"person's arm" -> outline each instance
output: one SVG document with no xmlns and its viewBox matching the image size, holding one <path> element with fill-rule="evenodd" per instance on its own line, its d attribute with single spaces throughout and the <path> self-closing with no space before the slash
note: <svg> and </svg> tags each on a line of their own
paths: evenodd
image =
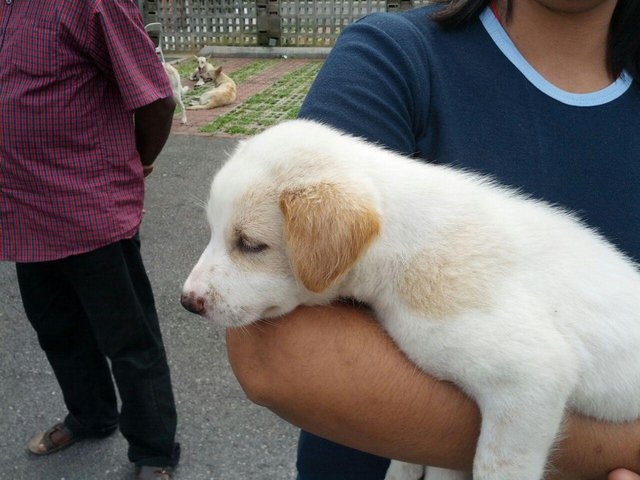
<svg viewBox="0 0 640 480">
<path fill-rule="evenodd" d="M 163 66 L 155 51 L 153 43 L 144 29 L 143 20 L 139 9 L 135 3 L 128 0 L 115 0 L 108 2 L 98 2 L 91 11 L 86 34 L 88 47 L 87 53 L 92 59 L 96 67 L 118 88 L 124 107 L 134 115 L 136 144 L 144 170 L 145 176 L 151 172 L 153 163 L 165 144 L 170 131 L 175 106 L 169 81 Z"/>
<path fill-rule="evenodd" d="M 277 321 L 227 331 L 227 345 L 230 363 L 238 380 L 251 400 L 265 406 L 290 423 L 330 440 L 368 452 L 409 462 L 470 471 L 480 426 L 480 415 L 476 404 L 452 384 L 425 375 L 406 359 L 366 310 L 342 305 L 327 307 L 303 307 Z M 582 416 L 570 415 L 563 436 L 554 451 L 552 462 L 559 472 L 548 477 L 556 479 L 605 479 L 609 472 L 619 467 L 640 471 L 640 422 L 619 425 L 600 423 Z"/>
<path fill-rule="evenodd" d="M 421 373 L 395 346 L 385 332 L 362 311 L 336 306 L 321 308 L 302 308 L 282 319 L 238 330 L 229 330 L 227 338 L 230 362 L 245 391 L 254 402 L 265 405 L 286 420 L 322 437 L 372 453 L 414 462 L 470 470 L 481 420 L 476 405 L 450 383 L 440 382 Z M 430 73 L 428 62 L 428 41 L 421 36 L 417 26 L 409 23 L 399 15 L 376 15 L 347 27 L 341 35 L 315 81 L 300 111 L 301 117 L 320 121 L 382 144 L 391 149 L 406 154 L 417 153 L 416 139 L 438 125 L 429 125 Z M 601 423 L 575 416 L 569 419 L 565 437 L 559 444 L 554 461 L 566 479 L 605 478 L 608 471 L 618 467 L 628 467 L 640 472 L 640 423 L 618 426 Z"/>
<path fill-rule="evenodd" d="M 163 148 L 170 133 L 175 106 L 175 102 L 172 97 L 168 97 L 159 100 L 135 110 L 135 120 L 136 144 L 144 170 L 145 176 L 149 174 L 153 169 L 153 163 Z"/>
<path fill-rule="evenodd" d="M 634 473 L 627 470 L 621 469 L 617 469 L 609 474 L 608 480 L 640 480 L 640 475 Z"/>
</svg>

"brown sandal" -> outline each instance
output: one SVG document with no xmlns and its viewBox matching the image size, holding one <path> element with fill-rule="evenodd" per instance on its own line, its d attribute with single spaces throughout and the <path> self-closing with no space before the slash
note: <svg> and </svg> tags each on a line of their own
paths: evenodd
<svg viewBox="0 0 640 480">
<path fill-rule="evenodd" d="M 27 450 L 36 455 L 47 455 L 53 453 L 71 445 L 79 440 L 63 423 L 59 423 L 44 432 L 39 433 L 29 440 L 27 444 Z"/>
</svg>

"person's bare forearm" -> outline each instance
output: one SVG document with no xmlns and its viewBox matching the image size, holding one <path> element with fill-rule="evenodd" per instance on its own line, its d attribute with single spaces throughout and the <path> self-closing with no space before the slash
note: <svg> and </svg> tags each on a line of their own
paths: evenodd
<svg viewBox="0 0 640 480">
<path fill-rule="evenodd" d="M 141 161 L 144 166 L 151 166 L 163 148 L 170 133 L 173 115 L 175 108 L 175 102 L 172 97 L 161 99 L 134 111 L 135 121 L 136 145 Z"/>
<path fill-rule="evenodd" d="M 227 344 L 230 362 L 239 381 L 252 400 L 267 407 L 292 424 L 339 443 L 383 456 L 412 462 L 470 471 L 480 426 L 480 415 L 475 403 L 450 383 L 437 380 L 420 372 L 399 351 L 366 310 L 337 305 L 330 307 L 301 308 L 284 318 L 240 330 L 230 329 L 227 333 Z M 640 423 L 626 425 L 606 425 L 578 416 L 568 418 L 565 434 L 554 455 L 553 462 L 563 474 L 552 478 L 578 479 L 605 478 L 607 473 L 618 466 L 640 470 L 640 459 L 636 455 L 640 445 Z"/>
</svg>

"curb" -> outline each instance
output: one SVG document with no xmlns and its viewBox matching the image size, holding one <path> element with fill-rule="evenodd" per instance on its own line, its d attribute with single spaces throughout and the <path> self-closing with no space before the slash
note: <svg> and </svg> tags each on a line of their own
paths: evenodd
<svg viewBox="0 0 640 480">
<path fill-rule="evenodd" d="M 223 58 L 231 57 L 244 58 L 279 58 L 314 59 L 321 59 L 326 58 L 331 50 L 331 47 L 238 47 L 216 46 L 208 46 L 201 49 L 198 53 L 199 56 L 205 56 Z"/>
</svg>

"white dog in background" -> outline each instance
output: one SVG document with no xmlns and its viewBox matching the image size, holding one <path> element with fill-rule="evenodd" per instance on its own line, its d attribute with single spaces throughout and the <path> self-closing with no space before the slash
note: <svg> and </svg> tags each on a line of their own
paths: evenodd
<svg viewBox="0 0 640 480">
<path fill-rule="evenodd" d="M 186 109 L 182 99 L 182 94 L 188 91 L 189 87 L 185 86 L 182 86 L 181 79 L 178 70 L 170 64 L 166 63 L 162 63 L 169 79 L 172 91 L 174 101 L 180 106 L 181 110 L 181 124 L 186 124 L 187 120 Z"/>
<path fill-rule="evenodd" d="M 206 57 L 193 55 L 196 59 L 197 63 L 197 67 L 191 75 L 189 80 L 197 81 L 195 86 L 202 86 L 207 81 L 212 81 L 214 78 L 213 72 L 215 67 L 208 61 Z"/>
<path fill-rule="evenodd" d="M 296 120 L 280 124 L 242 143 L 213 180 L 207 212 L 212 238 L 184 284 L 182 302 L 188 309 L 226 327 L 238 327 L 263 318 L 279 317 L 300 305 L 326 304 L 340 297 L 351 297 L 370 305 L 383 326 L 412 361 L 427 373 L 456 383 L 477 401 L 482 414 L 482 425 L 473 467 L 474 480 L 540 480 L 567 408 L 605 421 L 622 422 L 640 418 L 640 272 L 633 262 L 566 211 L 524 197 L 485 178 L 446 167 L 417 162 L 311 121 Z M 388 479 L 418 479 L 424 474 L 423 467 L 393 461 L 387 474 Z M 426 479 L 463 479 L 469 474 L 428 468 Z"/>
</svg>

